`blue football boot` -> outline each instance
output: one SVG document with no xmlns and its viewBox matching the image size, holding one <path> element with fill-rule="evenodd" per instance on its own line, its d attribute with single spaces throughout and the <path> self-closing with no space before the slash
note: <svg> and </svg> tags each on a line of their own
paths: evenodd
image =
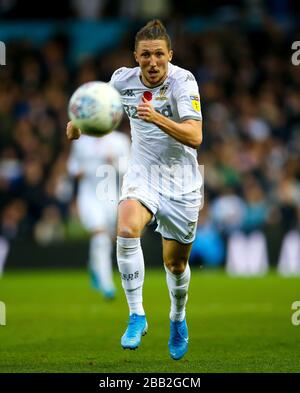
<svg viewBox="0 0 300 393">
<path fill-rule="evenodd" d="M 121 344 L 124 349 L 130 349 L 132 350 L 137 349 L 141 342 L 141 337 L 147 333 L 148 326 L 145 315 L 141 315 L 133 314 L 129 316 L 129 321 L 128 326 L 124 334 L 121 339 Z"/>
<path fill-rule="evenodd" d="M 175 360 L 179 360 L 180 359 L 185 355 L 188 349 L 188 330 L 186 322 L 186 318 L 182 321 L 174 321 L 176 322 L 170 321 L 170 336 L 168 344 L 171 358 Z"/>
</svg>

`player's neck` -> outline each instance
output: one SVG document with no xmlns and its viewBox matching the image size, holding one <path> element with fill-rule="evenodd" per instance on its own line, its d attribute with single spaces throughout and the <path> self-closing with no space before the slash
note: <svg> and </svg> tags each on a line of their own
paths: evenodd
<svg viewBox="0 0 300 393">
<path fill-rule="evenodd" d="M 152 84 L 144 78 L 143 74 L 140 75 L 140 79 L 142 83 L 145 87 L 152 88 L 158 87 L 158 86 L 162 85 L 168 76 L 168 70 L 165 75 L 155 84 Z"/>
</svg>

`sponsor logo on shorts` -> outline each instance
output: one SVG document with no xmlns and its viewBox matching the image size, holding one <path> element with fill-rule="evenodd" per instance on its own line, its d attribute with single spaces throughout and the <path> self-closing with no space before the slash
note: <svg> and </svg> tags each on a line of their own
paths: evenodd
<svg viewBox="0 0 300 393">
<path fill-rule="evenodd" d="M 191 240 L 189 239 L 193 238 L 196 227 L 197 222 L 189 222 L 188 225 L 188 229 L 189 231 L 187 235 L 186 235 L 184 239 L 187 240 Z"/>
</svg>

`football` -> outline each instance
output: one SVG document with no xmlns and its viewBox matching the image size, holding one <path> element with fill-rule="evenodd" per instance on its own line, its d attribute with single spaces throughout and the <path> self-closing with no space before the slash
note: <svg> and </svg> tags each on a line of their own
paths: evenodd
<svg viewBox="0 0 300 393">
<path fill-rule="evenodd" d="M 121 120 L 123 114 L 123 110 L 120 96 L 117 90 L 113 87 L 106 83 L 98 81 L 93 81 L 81 85 L 73 94 L 70 99 L 68 109 L 69 118 L 76 127 L 80 128 L 81 132 L 88 135 L 97 136 L 102 136 L 117 128 Z"/>
</svg>

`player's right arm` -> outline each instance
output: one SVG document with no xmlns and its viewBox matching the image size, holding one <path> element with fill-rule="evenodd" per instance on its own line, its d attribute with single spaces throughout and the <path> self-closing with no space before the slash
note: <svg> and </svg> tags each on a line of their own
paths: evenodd
<svg viewBox="0 0 300 393">
<path fill-rule="evenodd" d="M 71 122 L 73 121 L 69 121 L 67 124 L 66 131 L 67 138 L 70 140 L 75 140 L 80 138 L 81 134 L 81 132 L 79 128 L 75 127 L 75 125 Z"/>
</svg>

